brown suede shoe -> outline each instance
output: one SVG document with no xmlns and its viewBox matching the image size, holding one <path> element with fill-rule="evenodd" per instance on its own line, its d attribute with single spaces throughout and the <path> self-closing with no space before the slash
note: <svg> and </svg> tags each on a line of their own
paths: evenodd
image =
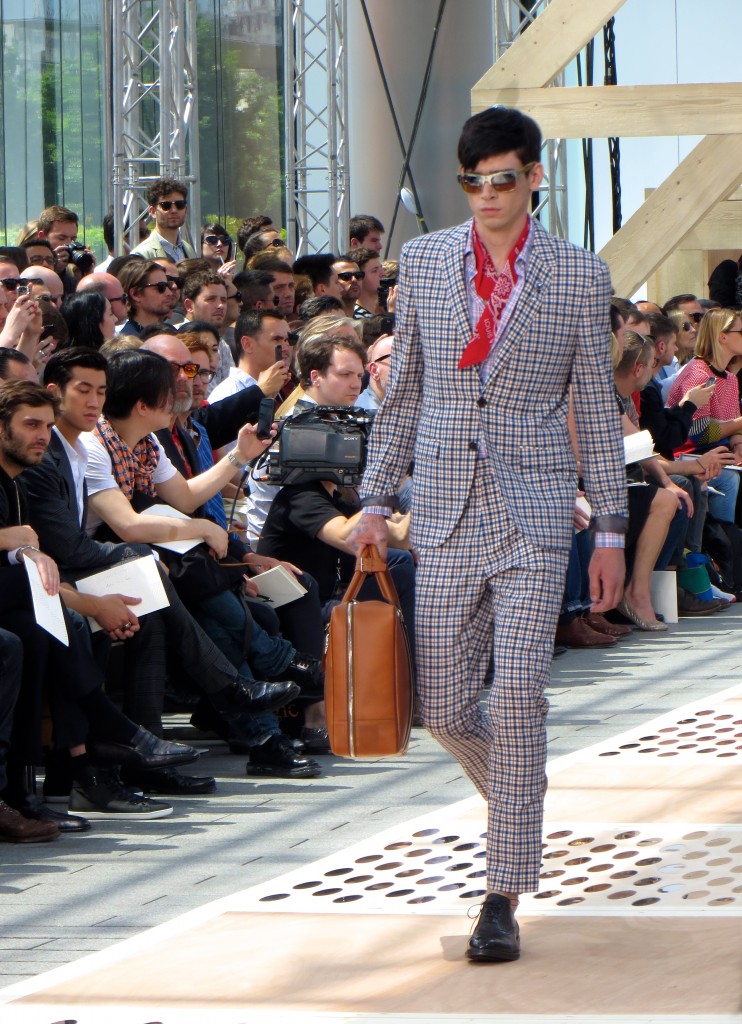
<svg viewBox="0 0 742 1024">
<path fill-rule="evenodd" d="M 614 646 L 617 642 L 616 638 L 592 629 L 583 618 L 577 617 L 565 625 L 560 623 L 557 628 L 555 639 L 556 643 L 565 645 L 574 648 L 589 648 Z"/>
<path fill-rule="evenodd" d="M 0 842 L 25 843 L 45 842 L 56 839 L 60 834 L 58 826 L 52 822 L 40 821 L 28 819 L 0 799 Z"/>
</svg>

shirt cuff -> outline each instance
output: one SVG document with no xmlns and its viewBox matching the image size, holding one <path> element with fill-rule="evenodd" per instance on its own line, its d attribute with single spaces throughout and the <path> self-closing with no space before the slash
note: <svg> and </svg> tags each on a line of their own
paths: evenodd
<svg viewBox="0 0 742 1024">
<path fill-rule="evenodd" d="M 20 565 L 20 560 L 17 554 L 18 549 L 11 550 L 6 551 L 9 566 L 10 565 Z"/>
<path fill-rule="evenodd" d="M 391 507 L 387 505 L 369 505 L 362 508 L 362 514 L 372 514 L 381 515 L 388 519 L 392 515 L 393 511 Z"/>
<path fill-rule="evenodd" d="M 594 548 L 610 548 L 623 549 L 625 546 L 625 534 L 621 533 L 615 533 L 598 531 L 593 534 Z"/>
</svg>

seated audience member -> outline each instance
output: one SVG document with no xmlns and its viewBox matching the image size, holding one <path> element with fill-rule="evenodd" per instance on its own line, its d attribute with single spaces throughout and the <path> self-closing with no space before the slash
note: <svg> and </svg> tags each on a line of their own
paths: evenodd
<svg viewBox="0 0 742 1024">
<path fill-rule="evenodd" d="M 230 270 L 234 270 L 236 262 L 233 257 L 233 244 L 232 239 L 224 227 L 215 221 L 202 227 L 200 243 L 202 257 L 209 261 L 211 269 L 215 272 L 221 268 L 229 266 Z"/>
<path fill-rule="evenodd" d="M 287 570 L 295 573 L 308 592 L 280 616 L 249 600 L 257 594 L 250 589 L 246 595 L 253 622 L 245 624 L 245 608 L 232 593 L 221 594 L 199 603 L 193 611 L 206 630 L 225 652 L 233 650 L 233 663 L 242 669 L 245 658 L 246 624 L 251 630 L 247 658 L 250 666 L 267 677 L 289 675 L 316 698 L 306 709 L 305 728 L 301 738 L 314 752 L 329 753 L 327 736 L 318 736 L 324 729 L 324 707 L 316 701 L 324 632 L 315 586 L 294 567 L 284 564 Z M 207 383 L 199 373 L 209 374 L 206 351 L 196 349 L 192 355 L 179 338 L 160 337 L 151 339 L 149 346 L 178 369 L 174 407 L 174 419 L 171 429 L 158 431 L 156 435 L 171 461 L 185 477 L 190 478 L 213 467 L 212 444 L 203 426 L 192 418 L 191 410 L 200 408 Z M 285 774 L 289 777 L 312 777 L 319 773 L 318 766 L 299 759 L 280 737 L 280 728 L 275 717 L 262 716 L 261 721 L 233 736 L 251 751 L 251 763 L 260 767 L 253 774 L 270 774 Z M 278 564 L 275 560 L 259 557 L 232 536 L 229 551 L 232 561 L 244 563 L 246 571 L 262 572 Z M 220 494 L 216 494 L 197 511 L 196 515 L 209 517 L 227 529 L 227 520 Z M 204 364 L 202 369 L 190 379 L 181 372 L 185 353 Z M 264 733 L 274 737 L 266 749 Z M 287 639 L 279 637 L 279 624 Z"/>
<path fill-rule="evenodd" d="M 198 691 L 206 695 L 216 710 L 227 719 L 268 712 L 293 699 L 299 688 L 288 682 L 257 683 L 239 674 L 187 612 L 167 575 L 160 573 L 169 602 L 168 607 L 139 619 L 119 594 L 97 599 L 77 594 L 75 610 L 96 620 L 110 638 L 125 641 L 124 652 L 127 657 L 127 698 L 130 708 L 160 731 L 167 648 L 181 656 L 185 672 Z M 60 407 L 50 446 L 40 466 L 26 473 L 25 485 L 29 491 L 32 522 L 45 548 L 58 556 L 64 577 L 73 580 L 103 566 L 112 565 L 150 550 L 141 544 L 101 542 L 91 539 L 86 531 L 88 501 L 85 477 L 87 451 L 80 439 L 99 415 L 105 394 L 107 366 L 99 352 L 83 349 L 70 349 L 49 361 L 47 386 L 59 396 Z M 137 780 L 156 792 L 203 792 L 213 790 L 213 781 L 170 775 Z M 162 531 L 162 525 L 172 521 L 143 514 L 131 529 L 150 534 L 160 531 L 154 540 L 175 536 L 181 529 Z M 179 521 L 190 536 L 205 536 L 202 530 L 213 524 Z M 136 361 L 145 365 L 154 358 L 152 353 L 138 353 Z M 167 383 L 172 390 L 172 373 L 165 363 Z M 123 494 L 117 490 L 120 499 L 131 509 Z M 157 357 L 156 366 L 161 371 L 163 361 Z M 128 361 L 135 357 L 121 356 L 114 358 Z"/>
<path fill-rule="evenodd" d="M 629 505 L 629 522 L 626 543 L 629 578 L 618 610 L 642 631 L 666 631 L 667 625 L 657 619 L 650 597 L 650 583 L 652 570 L 666 568 L 677 549 L 679 539 L 686 527 L 686 516 L 693 513 L 692 501 L 687 493 L 670 479 L 657 458 L 650 458 L 627 468 Z M 651 378 L 654 368 L 654 348 L 649 339 L 628 330 L 624 334 L 624 350 L 614 371 L 614 382 L 617 404 L 621 414 L 625 436 L 639 432 L 638 418 L 631 394 L 643 389 Z M 630 486 L 645 483 L 644 474 L 653 479 L 647 486 Z"/>
<path fill-rule="evenodd" d="M 51 302 L 59 309 L 65 294 L 62 282 L 57 274 L 43 266 L 28 267 L 21 275 L 21 280 L 27 281 L 29 288 L 29 293 L 35 300 L 42 299 Z"/>
<path fill-rule="evenodd" d="M 293 317 L 295 302 L 295 279 L 290 264 L 278 257 L 271 249 L 256 255 L 251 261 L 251 270 L 269 273 L 272 277 L 272 291 L 274 298 L 278 298 L 277 309 L 289 318 Z"/>
<path fill-rule="evenodd" d="M 366 214 L 360 214 L 351 218 L 349 226 L 349 247 L 351 251 L 358 248 L 363 248 L 371 250 L 380 255 L 383 247 L 382 236 L 385 230 L 381 222 L 376 217 Z"/>
<path fill-rule="evenodd" d="M 303 301 L 299 307 L 299 315 L 302 322 L 306 324 L 318 317 L 325 314 L 336 314 L 339 318 L 345 315 L 343 305 L 341 301 L 333 296 L 327 295 L 320 297 L 313 295 Z"/>
<path fill-rule="evenodd" d="M 727 369 L 733 359 L 742 354 L 742 317 L 732 310 L 719 308 L 709 310 L 702 319 L 695 351 L 695 357 L 682 368 L 670 387 L 668 398 L 670 405 L 678 402 L 689 389 L 713 382 L 715 386 L 708 403 L 703 409 L 697 409 L 692 420 L 689 438 L 684 451 L 697 452 L 724 442 L 735 456 L 735 464 L 742 463 L 742 418 L 740 414 L 739 386 L 736 376 Z M 712 516 L 720 522 L 733 523 L 739 486 L 739 473 L 726 468 L 710 483 L 716 489 L 709 494 L 708 508 Z"/>
<path fill-rule="evenodd" d="M 117 278 L 106 272 L 97 270 L 94 274 L 87 275 L 79 283 L 75 294 L 81 294 L 88 291 L 96 292 L 102 295 L 108 300 L 117 325 L 121 325 L 126 321 L 128 313 L 126 297 Z"/>
<path fill-rule="evenodd" d="M 147 239 L 132 249 L 132 253 L 142 256 L 149 261 L 161 256 L 175 263 L 195 256 L 193 248 L 183 237 L 182 230 L 188 215 L 188 190 L 184 183 L 171 178 L 160 178 L 153 182 L 146 191 L 146 200 L 149 206 L 149 212 L 156 225 Z"/>
<path fill-rule="evenodd" d="M 28 267 L 41 266 L 55 273 L 56 269 L 56 258 L 53 249 L 48 241 L 35 236 L 22 243 L 22 247 L 26 255 Z"/>
<path fill-rule="evenodd" d="M 127 301 L 128 317 L 118 333 L 140 335 L 145 327 L 162 322 L 169 314 L 172 308 L 172 294 L 164 269 L 152 260 L 139 260 L 129 258 L 118 274 L 118 278 Z"/>
<path fill-rule="evenodd" d="M 240 315 L 235 326 L 235 339 L 239 364 L 230 370 L 229 377 L 213 390 L 209 398 L 210 404 L 215 405 L 225 398 L 252 386 L 258 386 L 266 397 L 275 397 L 289 378 L 289 364 L 291 357 L 288 325 L 283 315 L 276 308 L 249 310 Z"/>
<path fill-rule="evenodd" d="M 301 256 L 294 263 L 292 269 L 294 274 L 308 276 L 311 281 L 315 297 L 320 298 L 329 295 L 342 303 L 343 292 L 334 267 L 337 258 L 331 253 L 322 253 Z"/>
<path fill-rule="evenodd" d="M 356 248 L 345 254 L 343 258 L 353 260 L 364 274 L 361 284 L 361 290 L 354 308 L 354 317 L 360 319 L 373 316 L 378 312 L 385 312 L 379 308 L 379 291 L 383 271 L 381 258 L 375 250 L 367 248 Z"/>
<path fill-rule="evenodd" d="M 699 327 L 705 311 L 693 294 L 682 294 L 674 296 L 666 302 L 662 310 L 663 314 L 673 321 L 677 329 L 677 346 L 676 357 L 665 372 L 661 385 L 663 398 L 666 402 L 672 382 L 682 366 L 693 358 Z"/>
<path fill-rule="evenodd" d="M 132 797 L 96 775 L 87 756 L 88 730 L 99 760 L 133 763 L 143 769 L 189 763 L 198 757 L 197 751 L 183 744 L 164 742 L 119 713 L 102 691 L 103 677 L 84 640 L 88 627 L 65 612 L 67 646 L 37 626 L 32 610 L 30 592 L 21 563 L 27 559 L 35 563 L 44 589 L 51 595 L 60 594 L 59 571 L 53 560 L 39 549 L 39 537 L 28 524 L 29 511 L 22 473 L 41 462 L 50 436 L 57 400 L 49 391 L 29 382 L 7 382 L 0 387 L 0 531 L 4 565 L 0 622 L 24 641 L 23 685 L 20 692 L 7 757 L 7 787 L 3 797 L 26 817 L 55 822 L 64 831 L 83 831 L 88 827 L 86 821 L 52 811 L 36 798 L 34 765 L 40 761 L 41 693 L 44 682 L 48 683 L 56 746 L 69 749 L 71 773 L 76 785 L 69 805 L 94 817 L 129 818 L 161 817 L 172 812 L 170 805 Z M 74 604 L 74 591 L 63 589 L 60 596 Z"/>
<path fill-rule="evenodd" d="M 346 488 L 342 490 L 331 480 L 284 486 L 275 497 L 268 513 L 257 547 L 258 553 L 290 562 L 310 574 L 318 583 L 320 600 L 328 611 L 331 603 L 341 597 L 354 571 L 355 559 L 347 539 L 361 514 L 357 495 Z M 300 380 L 305 393 L 301 406 L 297 405 L 296 412 L 313 405 L 353 406 L 359 395 L 364 372 L 365 349 L 357 338 L 319 337 L 301 344 L 297 357 Z M 390 552 L 388 563 L 398 592 L 405 621 L 414 651 L 414 567 L 409 551 L 397 550 Z M 397 549 L 408 548 L 409 515 L 396 522 L 388 521 L 389 545 Z M 362 598 L 377 590 L 374 580 L 372 587 L 365 583 L 360 594 Z"/>
<path fill-rule="evenodd" d="M 13 348 L 0 348 L 0 381 L 27 381 L 38 384 L 38 374 L 28 356 Z"/>
<path fill-rule="evenodd" d="M 341 257 L 335 262 L 334 266 L 342 293 L 343 308 L 346 315 L 352 318 L 354 311 L 355 305 L 360 295 L 362 282 L 365 274 L 354 261 Z"/>
<path fill-rule="evenodd" d="M 96 291 L 87 290 L 67 296 L 63 303 L 61 312 L 69 329 L 70 343 L 74 346 L 83 346 L 99 350 L 104 343 L 115 336 L 116 319 L 108 299 L 102 294 Z"/>
</svg>

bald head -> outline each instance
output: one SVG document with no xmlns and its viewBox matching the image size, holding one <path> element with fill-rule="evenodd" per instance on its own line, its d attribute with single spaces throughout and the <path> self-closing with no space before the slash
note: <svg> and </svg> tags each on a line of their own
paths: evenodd
<svg viewBox="0 0 742 1024">
<path fill-rule="evenodd" d="M 176 416 L 190 412 L 192 405 L 192 377 L 187 376 L 183 367 L 193 363 L 190 352 L 182 341 L 175 336 L 169 335 L 156 335 L 146 340 L 141 347 L 146 350 L 154 352 L 168 361 L 171 365 L 173 373 L 175 391 L 173 405 L 173 412 Z"/>
<path fill-rule="evenodd" d="M 29 280 L 29 294 L 35 298 L 43 298 L 53 302 L 55 306 L 60 307 L 64 292 L 63 283 L 57 273 L 43 266 L 35 265 L 28 268 L 21 273 L 19 277 Z"/>
<path fill-rule="evenodd" d="M 87 275 L 80 280 L 77 287 L 77 292 L 94 291 L 106 297 L 109 301 L 117 324 L 123 324 L 128 316 L 126 301 L 120 282 L 115 276 L 106 272 L 97 272 Z"/>
</svg>

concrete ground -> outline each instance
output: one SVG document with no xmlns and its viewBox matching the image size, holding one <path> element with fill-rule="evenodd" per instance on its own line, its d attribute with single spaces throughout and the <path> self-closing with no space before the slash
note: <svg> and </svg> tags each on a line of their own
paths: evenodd
<svg viewBox="0 0 742 1024">
<path fill-rule="evenodd" d="M 207 902 L 270 879 L 347 847 L 388 827 L 471 795 L 473 790 L 456 763 L 421 729 L 416 729 L 405 758 L 357 762 L 323 757 L 324 777 L 309 781 L 260 781 L 244 776 L 244 758 L 229 755 L 223 745 L 207 745 L 197 770 L 218 777 L 219 793 L 209 797 L 176 800 L 173 817 L 146 823 L 95 822 L 90 833 L 38 846 L 0 845 L 0 988 L 103 948 Z M 742 659 L 742 608 L 734 607 L 711 618 L 684 619 L 666 634 L 635 634 L 607 651 L 570 651 L 554 663 L 549 724 L 549 751 L 552 758 L 612 737 L 674 708 L 738 684 Z M 173 727 L 186 720 L 181 717 L 168 720 Z"/>
</svg>

